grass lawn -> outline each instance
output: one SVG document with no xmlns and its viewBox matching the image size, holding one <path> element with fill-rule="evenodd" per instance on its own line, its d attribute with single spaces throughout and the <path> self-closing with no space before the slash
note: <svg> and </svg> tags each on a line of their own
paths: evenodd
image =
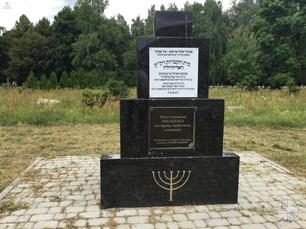
<svg viewBox="0 0 306 229">
<path fill-rule="evenodd" d="M 69 89 L 50 91 L 36 91 L 16 89 L 8 89 L 0 88 L 0 192 L 38 156 L 51 157 L 62 155 L 100 155 L 119 151 L 119 101 L 109 102 L 102 108 L 89 109 L 82 104 L 82 91 Z M 253 92 L 245 92 L 238 89 L 212 88 L 210 92 L 210 98 L 224 98 L 228 108 L 225 113 L 224 149 L 238 151 L 255 151 L 280 164 L 306 177 L 306 88 L 297 96 L 288 96 L 285 90 L 281 91 L 260 90 Z M 60 100 L 60 104 L 50 105 L 40 105 L 36 103 L 39 98 Z M 135 97 L 135 90 L 133 90 L 130 97 Z"/>
<path fill-rule="evenodd" d="M 38 156 L 48 157 L 52 157 L 60 155 L 97 155 L 118 152 L 120 147 L 119 142 L 119 124 L 106 124 L 102 125 L 96 124 L 80 124 L 76 125 L 62 125 L 45 127 L 25 125 L 5 127 L 0 127 L 0 191 L 4 188 Z M 226 126 L 224 137 L 224 149 L 238 151 L 255 151 L 305 177 L 306 177 L 306 128 L 293 129 L 291 128 L 277 130 L 269 128 L 245 127 L 240 127 Z"/>
</svg>

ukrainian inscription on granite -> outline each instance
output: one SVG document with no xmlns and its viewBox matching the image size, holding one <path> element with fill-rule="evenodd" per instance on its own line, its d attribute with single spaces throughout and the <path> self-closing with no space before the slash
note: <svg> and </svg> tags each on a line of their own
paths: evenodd
<svg viewBox="0 0 306 229">
<path fill-rule="evenodd" d="M 198 97 L 198 58 L 199 52 L 198 48 L 165 48 L 153 47 L 149 49 L 149 73 L 150 77 L 149 86 L 150 87 L 149 94 L 150 98 L 159 98 L 166 97 L 164 98 L 175 97 L 181 98 L 186 97 Z"/>
<path fill-rule="evenodd" d="M 193 107 L 186 108 L 178 107 L 155 107 L 149 109 L 149 129 L 149 149 L 194 149 L 194 145 L 195 127 L 194 123 L 195 121 L 195 108 Z"/>
</svg>

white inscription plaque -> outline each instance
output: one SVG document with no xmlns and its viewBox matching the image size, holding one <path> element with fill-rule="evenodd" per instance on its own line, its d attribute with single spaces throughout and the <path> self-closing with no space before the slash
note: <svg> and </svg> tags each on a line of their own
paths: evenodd
<svg viewBox="0 0 306 229">
<path fill-rule="evenodd" d="M 197 97 L 198 93 L 198 48 L 165 48 L 153 47 L 149 49 L 149 65 L 150 63 L 149 72 L 149 98 L 172 97 Z"/>
</svg>

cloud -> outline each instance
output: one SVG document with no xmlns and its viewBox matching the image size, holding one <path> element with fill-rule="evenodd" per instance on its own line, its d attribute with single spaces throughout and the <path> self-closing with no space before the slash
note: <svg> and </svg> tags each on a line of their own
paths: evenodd
<svg viewBox="0 0 306 229">
<path fill-rule="evenodd" d="M 38 22 L 40 18 L 46 17 L 52 21 L 54 16 L 66 5 L 74 6 L 74 0 L 0 0 L 0 25 L 7 29 L 11 29 L 15 24 L 16 20 L 18 20 L 21 15 L 24 14 L 34 23 Z"/>
<path fill-rule="evenodd" d="M 22 14 L 25 14 L 33 23 L 37 23 L 41 18 L 46 17 L 51 21 L 52 21 L 54 17 L 63 7 L 68 5 L 72 7 L 76 0 L 0 0 L 0 25 L 7 29 L 11 29 Z M 147 11 L 151 5 L 155 4 L 157 10 L 159 9 L 161 4 L 168 5 L 174 1 L 179 8 L 183 8 L 184 4 L 187 0 L 109 0 L 109 5 L 105 12 L 106 16 L 109 17 L 115 16 L 119 14 L 123 15 L 126 21 L 130 24 L 133 18 L 135 18 L 139 15 L 143 18 L 147 18 Z M 231 0 L 221 0 L 224 9 L 229 9 Z M 195 2 L 194 0 L 189 0 L 189 4 Z"/>
<path fill-rule="evenodd" d="M 175 3 L 179 9 L 183 8 L 187 0 L 128 0 L 111 0 L 109 1 L 109 5 L 107 8 L 105 12 L 106 16 L 109 17 L 115 16 L 119 14 L 123 15 L 125 19 L 128 23 L 131 23 L 132 19 L 137 17 L 138 15 L 142 18 L 146 18 L 148 9 L 153 5 L 155 5 L 155 9 L 159 9 L 162 4 L 163 4 L 167 7 L 170 3 Z M 224 10 L 229 9 L 231 4 L 232 0 L 221 0 L 222 4 Z M 189 3 L 199 2 L 203 3 L 205 1 L 193 0 L 188 0 Z"/>
</svg>

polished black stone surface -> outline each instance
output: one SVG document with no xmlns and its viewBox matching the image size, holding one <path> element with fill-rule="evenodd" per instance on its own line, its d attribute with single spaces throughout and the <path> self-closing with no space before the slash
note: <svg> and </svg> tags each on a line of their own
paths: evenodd
<svg viewBox="0 0 306 229">
<path fill-rule="evenodd" d="M 208 57 L 209 59 L 209 45 L 207 39 L 187 38 L 149 38 L 141 37 L 137 39 L 138 77 L 137 88 L 137 92 L 138 98 L 149 98 L 149 47 L 180 47 L 199 48 L 198 78 L 198 98 L 208 98 L 208 92 L 209 64 Z"/>
<path fill-rule="evenodd" d="M 160 11 L 156 11 L 155 13 L 154 28 L 154 35 L 156 36 L 171 37 L 191 37 L 192 35 L 192 13 L 190 12 L 178 12 Z"/>
<path fill-rule="evenodd" d="M 224 112 L 224 100 L 219 99 L 184 99 L 180 100 L 172 99 L 123 99 L 120 104 L 120 129 L 121 151 L 121 158 L 129 158 L 156 157 L 165 156 L 221 156 L 223 148 Z M 184 121 L 186 125 L 179 134 L 171 132 L 174 128 L 170 127 L 161 128 L 159 125 L 164 119 L 159 120 L 158 117 L 153 117 L 156 113 L 165 116 L 173 115 L 179 117 L 185 115 L 186 119 Z M 182 141 L 176 141 L 167 145 L 161 145 L 161 149 L 155 145 L 159 139 L 172 139 L 191 139 L 187 144 Z M 165 120 L 179 121 L 183 118 L 175 118 Z M 152 143 L 152 134 L 157 141 Z M 192 137 L 191 127 L 195 133 Z M 163 132 L 163 129 L 167 129 L 168 133 Z M 154 123 L 158 126 L 154 128 Z"/>
<path fill-rule="evenodd" d="M 223 157 L 177 157 L 169 158 L 165 157 L 159 158 L 129 158 L 123 159 L 106 157 L 101 159 L 101 208 L 128 207 L 163 206 L 199 204 L 232 204 L 237 203 L 238 191 L 239 169 L 239 157 L 233 153 L 224 153 Z"/>
<path fill-rule="evenodd" d="M 184 12 L 157 12 L 155 20 L 155 38 L 137 38 L 138 72 L 138 85 L 137 89 L 138 99 L 123 99 L 120 103 L 120 132 L 121 156 L 103 156 L 100 163 L 101 181 L 101 208 L 128 207 L 164 206 L 199 204 L 230 204 L 237 203 L 239 172 L 239 156 L 233 153 L 223 153 L 224 109 L 224 100 L 219 99 L 208 99 L 209 57 L 209 45 L 208 40 L 191 38 L 192 26 L 192 14 Z M 151 59 L 152 82 L 151 96 L 156 98 L 149 98 L 149 85 L 150 57 Z M 196 82 L 196 78 L 198 83 L 197 93 L 187 93 L 196 91 L 196 84 L 188 84 L 183 82 Z M 160 63 L 171 63 L 165 67 Z M 161 70 L 157 71 L 157 67 L 163 66 Z M 165 49 L 167 48 L 182 48 L 180 49 Z M 184 98 L 172 97 L 176 95 Z M 162 76 L 159 80 L 157 76 Z"/>
</svg>

